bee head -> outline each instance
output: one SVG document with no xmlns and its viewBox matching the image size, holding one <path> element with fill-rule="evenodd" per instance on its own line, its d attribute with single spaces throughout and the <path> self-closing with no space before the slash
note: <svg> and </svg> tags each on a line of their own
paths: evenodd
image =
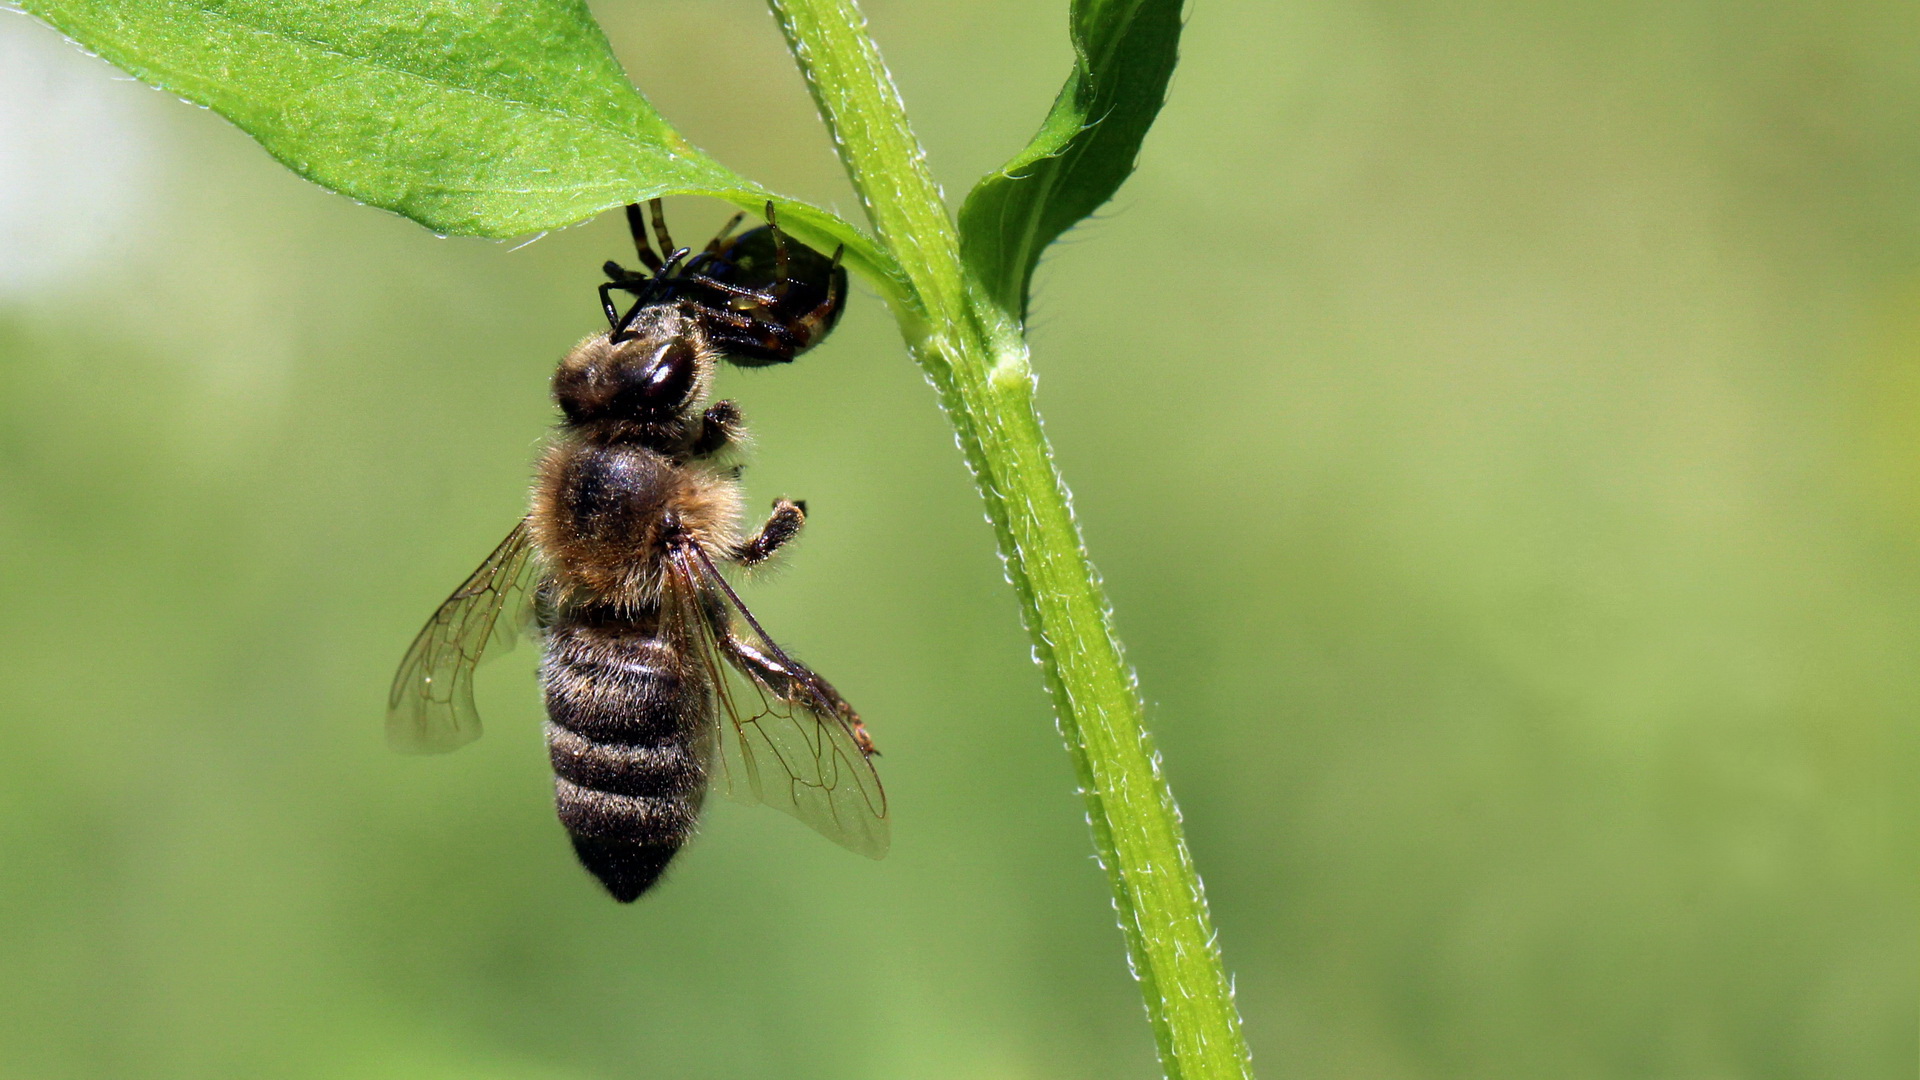
<svg viewBox="0 0 1920 1080">
<path fill-rule="evenodd" d="M 653 425 L 673 424 L 690 414 L 704 397 L 714 366 L 702 334 L 694 324 L 667 307 L 658 318 L 639 320 L 618 335 L 599 333 L 582 342 L 561 364 L 553 380 L 553 395 L 571 425 L 613 421 Z"/>
</svg>

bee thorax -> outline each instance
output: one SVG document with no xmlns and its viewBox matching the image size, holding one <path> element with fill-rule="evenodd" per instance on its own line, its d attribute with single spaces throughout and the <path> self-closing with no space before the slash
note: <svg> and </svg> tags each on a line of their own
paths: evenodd
<svg viewBox="0 0 1920 1080">
<path fill-rule="evenodd" d="M 550 447 L 536 490 L 531 521 L 536 540 L 555 574 L 555 584 L 564 602 L 609 604 L 631 608 L 658 605 L 662 594 L 668 544 L 689 539 L 714 556 L 738 544 L 740 503 L 737 480 L 708 466 L 674 461 L 654 449 L 632 444 L 603 445 L 563 436 Z"/>
</svg>

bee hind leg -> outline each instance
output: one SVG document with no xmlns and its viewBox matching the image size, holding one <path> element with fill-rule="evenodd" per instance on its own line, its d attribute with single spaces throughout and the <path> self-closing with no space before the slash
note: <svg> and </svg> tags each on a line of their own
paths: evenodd
<svg viewBox="0 0 1920 1080">
<path fill-rule="evenodd" d="M 822 715 L 837 718 L 843 725 L 864 757 L 878 756 L 878 752 L 859 715 L 832 685 L 808 668 L 784 655 L 771 656 L 730 631 L 716 643 L 732 662 L 752 679 L 783 700 L 806 704 Z"/>
<path fill-rule="evenodd" d="M 805 521 L 805 503 L 784 499 L 775 500 L 772 513 L 757 534 L 738 545 L 732 553 L 733 558 L 742 565 L 750 567 L 765 562 L 797 535 Z"/>
</svg>

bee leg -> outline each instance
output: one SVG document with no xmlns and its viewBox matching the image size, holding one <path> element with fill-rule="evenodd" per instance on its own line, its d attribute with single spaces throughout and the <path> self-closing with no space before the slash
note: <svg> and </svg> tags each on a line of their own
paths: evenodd
<svg viewBox="0 0 1920 1080">
<path fill-rule="evenodd" d="M 811 670 L 790 658 L 769 656 L 734 633 L 729 632 L 716 643 L 733 663 L 780 698 L 787 701 L 822 707 L 845 724 L 849 733 L 864 756 L 876 756 L 878 752 L 859 715 L 832 685 Z"/>
<path fill-rule="evenodd" d="M 798 534 L 805 520 L 805 503 L 783 499 L 775 500 L 772 513 L 757 534 L 738 545 L 732 553 L 733 558 L 742 565 L 750 567 L 766 561 Z"/>
<path fill-rule="evenodd" d="M 701 429 L 690 450 L 691 456 L 704 457 L 713 455 L 726 447 L 739 437 L 742 429 L 742 418 L 738 407 L 732 400 L 722 400 L 705 410 L 702 416 Z"/>
</svg>

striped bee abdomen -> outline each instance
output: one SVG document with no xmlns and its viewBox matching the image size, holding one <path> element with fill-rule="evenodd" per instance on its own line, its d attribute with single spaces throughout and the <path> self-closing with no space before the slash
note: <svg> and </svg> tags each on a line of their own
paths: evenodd
<svg viewBox="0 0 1920 1080">
<path fill-rule="evenodd" d="M 620 902 L 632 902 L 653 884 L 694 830 L 706 787 L 706 723 L 710 707 L 703 671 L 670 641 L 640 627 L 562 622 L 550 630 L 543 666 L 549 751 L 556 778 L 556 809 L 582 863 Z"/>
</svg>

